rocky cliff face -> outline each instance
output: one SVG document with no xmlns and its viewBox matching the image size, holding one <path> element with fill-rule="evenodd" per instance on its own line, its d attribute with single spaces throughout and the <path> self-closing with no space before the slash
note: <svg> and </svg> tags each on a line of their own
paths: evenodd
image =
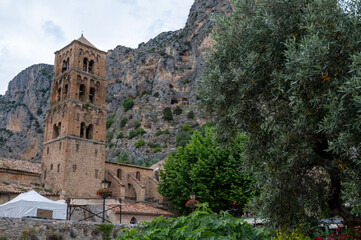
<svg viewBox="0 0 361 240">
<path fill-rule="evenodd" d="M 211 47 L 212 41 L 209 33 L 212 28 L 210 19 L 213 14 L 226 14 L 232 11 L 228 0 L 196 0 L 191 9 L 185 27 L 178 31 L 162 33 L 146 43 L 142 43 L 135 49 L 119 46 L 108 52 L 106 77 L 109 82 L 107 89 L 107 103 L 108 119 L 107 139 L 108 145 L 106 158 L 115 160 L 121 158 L 141 163 L 146 159 L 162 159 L 170 152 L 175 150 L 176 144 L 176 135 L 181 131 L 184 124 L 194 127 L 201 124 L 205 121 L 203 117 L 198 115 L 195 106 L 196 97 L 194 90 L 195 80 L 202 71 L 203 57 L 207 50 Z M 48 106 L 49 90 L 52 67 L 47 65 L 35 65 L 25 70 L 12 80 L 6 94 L 1 97 L 0 112 L 1 116 L 0 121 L 1 133 L 7 141 L 1 142 L 1 156 L 39 160 L 41 155 L 42 129 L 46 110 Z M 135 104 L 131 110 L 124 109 L 123 101 L 128 97 Z"/>
</svg>

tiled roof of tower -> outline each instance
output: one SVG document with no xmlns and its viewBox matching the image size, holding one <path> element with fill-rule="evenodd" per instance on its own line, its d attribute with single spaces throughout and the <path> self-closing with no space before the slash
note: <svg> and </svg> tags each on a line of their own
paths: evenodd
<svg viewBox="0 0 361 240">
<path fill-rule="evenodd" d="M 6 158 L 0 158 L 0 169 L 16 170 L 18 171 L 34 173 L 40 174 L 41 172 L 41 164 L 37 163 L 32 163 L 27 161 L 17 160 Z"/>
<path fill-rule="evenodd" d="M 89 42 L 83 35 L 83 33 L 80 38 L 79 38 L 76 40 L 84 44 L 97 49 L 94 45 Z"/>
<path fill-rule="evenodd" d="M 172 213 L 155 207 L 150 203 L 143 203 L 129 202 L 125 202 L 121 210 L 122 214 L 126 214 L 143 215 L 153 215 L 158 216 L 163 215 L 169 217 L 174 215 Z M 114 209 L 115 213 L 119 214 L 120 210 L 118 206 L 112 209 Z"/>
</svg>

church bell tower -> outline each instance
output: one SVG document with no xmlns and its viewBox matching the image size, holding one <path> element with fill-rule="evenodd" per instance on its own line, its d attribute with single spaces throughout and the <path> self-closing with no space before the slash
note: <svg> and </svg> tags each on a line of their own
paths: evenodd
<svg viewBox="0 0 361 240">
<path fill-rule="evenodd" d="M 107 113 L 105 109 L 106 87 L 105 74 L 106 52 L 99 50 L 82 36 L 78 39 L 73 41 L 63 48 L 55 52 L 54 75 L 51 83 L 50 98 L 50 107 L 46 114 L 45 130 L 41 164 L 42 170 L 42 182 L 47 188 L 59 193 L 61 198 L 94 198 L 104 176 L 105 166 L 105 147 L 106 121 Z"/>
</svg>

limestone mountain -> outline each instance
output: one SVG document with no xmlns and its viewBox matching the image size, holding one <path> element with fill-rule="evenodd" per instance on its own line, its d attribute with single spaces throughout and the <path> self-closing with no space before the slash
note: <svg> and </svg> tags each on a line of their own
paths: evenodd
<svg viewBox="0 0 361 240">
<path fill-rule="evenodd" d="M 185 27 L 177 31 L 165 32 L 150 40 L 146 43 L 142 43 L 135 49 L 119 46 L 107 52 L 107 62 L 106 77 L 109 83 L 107 89 L 107 109 L 108 113 L 107 130 L 107 147 L 106 158 L 110 160 L 125 159 L 139 163 L 161 159 L 176 148 L 176 137 L 182 130 L 183 125 L 195 127 L 205 122 L 204 118 L 198 114 L 195 105 L 197 96 L 194 91 L 194 84 L 196 79 L 202 71 L 203 57 L 212 44 L 210 33 L 212 27 L 211 18 L 212 14 L 226 14 L 232 11 L 230 4 L 227 0 L 196 0 L 191 9 Z M 23 71 L 10 82 L 8 90 L 5 95 L 0 97 L 0 152 L 2 156 L 39 161 L 41 157 L 42 131 L 44 124 L 45 114 L 49 104 L 48 99 L 53 66 L 41 64 L 32 66 Z"/>
</svg>

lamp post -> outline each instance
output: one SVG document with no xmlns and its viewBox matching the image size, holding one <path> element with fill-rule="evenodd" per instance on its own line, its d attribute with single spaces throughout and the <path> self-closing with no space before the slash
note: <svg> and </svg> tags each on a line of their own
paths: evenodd
<svg viewBox="0 0 361 240">
<path fill-rule="evenodd" d="M 105 221 L 105 200 L 108 196 L 106 194 L 102 196 L 103 200 L 103 208 L 102 223 L 106 222 Z M 110 182 L 105 179 L 101 182 L 101 186 L 103 189 L 107 189 L 109 186 Z"/>
</svg>

